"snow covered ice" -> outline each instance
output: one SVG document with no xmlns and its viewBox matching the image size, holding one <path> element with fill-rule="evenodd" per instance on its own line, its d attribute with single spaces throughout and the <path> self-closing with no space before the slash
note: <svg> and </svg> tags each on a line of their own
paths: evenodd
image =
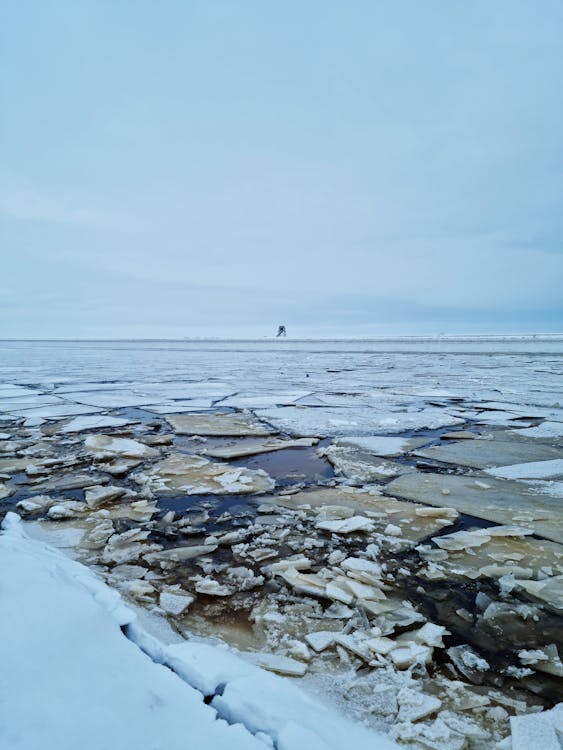
<svg viewBox="0 0 563 750">
<path fill-rule="evenodd" d="M 195 747 L 277 747 L 281 750 L 400 747 L 445 750 L 521 750 L 534 734 L 559 743 L 563 640 L 563 468 L 563 340 L 543 339 L 308 342 L 162 342 L 0 343 L 0 513 L 7 514 L 0 540 L 2 657 L 0 747 L 103 747 L 109 736 L 122 739 L 123 747 L 185 747 L 186 736 Z"/>
<path fill-rule="evenodd" d="M 0 535 L 0 561 L 2 596 L 0 603 L 0 653 L 2 665 L 0 716 L 0 747 L 33 750 L 40 747 L 64 750 L 78 747 L 95 750 L 105 747 L 146 749 L 198 747 L 213 750 L 259 750 L 273 746 L 296 750 L 306 746 L 323 749 L 353 747 L 392 750 L 396 744 L 336 716 L 296 687 L 249 664 L 225 649 L 200 643 L 165 646 L 137 625 L 135 613 L 123 604 L 120 597 L 81 565 L 65 557 L 62 553 L 26 536 L 16 515 L 7 514 Z M 207 706 L 203 698 L 215 695 Z"/>
</svg>

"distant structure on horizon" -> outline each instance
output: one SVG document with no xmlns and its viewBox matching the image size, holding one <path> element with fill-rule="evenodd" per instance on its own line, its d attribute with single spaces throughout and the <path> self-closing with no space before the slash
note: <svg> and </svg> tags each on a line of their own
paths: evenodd
<svg viewBox="0 0 563 750">
<path fill-rule="evenodd" d="M 285 337 L 286 335 L 286 329 L 285 325 L 280 325 L 278 328 L 278 333 L 277 331 L 276 337 L 281 337 L 281 336 Z"/>
</svg>

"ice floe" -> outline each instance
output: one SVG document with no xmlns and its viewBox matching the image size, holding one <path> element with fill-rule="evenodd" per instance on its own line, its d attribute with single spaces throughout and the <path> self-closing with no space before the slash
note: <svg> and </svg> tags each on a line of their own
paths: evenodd
<svg viewBox="0 0 563 750">
<path fill-rule="evenodd" d="M 267 437 L 271 435 L 272 430 L 267 426 L 250 415 L 231 414 L 196 415 L 188 414 L 167 415 L 166 418 L 177 434 L 211 436 L 240 436 Z"/>
<path fill-rule="evenodd" d="M 273 489 L 276 483 L 262 470 L 253 470 L 231 466 L 225 463 L 211 461 L 201 456 L 172 453 L 167 458 L 153 466 L 150 471 L 135 474 L 132 478 L 148 492 L 165 495 L 184 493 L 188 495 L 193 494 L 248 494 L 263 493 Z"/>
<path fill-rule="evenodd" d="M 406 474 L 395 479 L 385 486 L 385 492 L 394 496 L 435 506 L 450 506 L 461 512 L 493 522 L 502 524 L 508 520 L 518 523 L 518 518 L 536 533 L 548 539 L 563 543 L 563 516 L 560 511 L 560 498 L 540 492 L 532 486 L 521 482 L 495 478 L 490 476 L 470 474 L 458 475 L 426 472 L 419 474 Z"/>
</svg>

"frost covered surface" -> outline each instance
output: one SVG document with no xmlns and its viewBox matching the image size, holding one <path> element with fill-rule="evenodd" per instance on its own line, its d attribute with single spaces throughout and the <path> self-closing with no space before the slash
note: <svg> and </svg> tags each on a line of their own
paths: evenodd
<svg viewBox="0 0 563 750">
<path fill-rule="evenodd" d="M 291 750 L 309 747 L 329 750 L 349 747 L 390 749 L 396 747 L 390 740 L 362 729 L 333 714 L 291 684 L 243 661 L 228 650 L 196 642 L 166 647 L 136 624 L 136 614 L 122 603 L 121 598 L 85 568 L 51 548 L 26 536 L 16 515 L 7 515 L 0 537 L 0 571 L 2 586 L 0 637 L 2 664 L 2 720 L 0 724 L 0 745 L 12 748 L 99 748 L 108 746 L 152 749 L 156 747 L 258 750 L 274 746 Z M 208 707 L 202 698 L 216 694 Z"/>
</svg>

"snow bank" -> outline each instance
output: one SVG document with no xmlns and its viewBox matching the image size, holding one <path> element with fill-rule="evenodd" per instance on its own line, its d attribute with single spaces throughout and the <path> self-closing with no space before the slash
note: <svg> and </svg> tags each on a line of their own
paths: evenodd
<svg viewBox="0 0 563 750">
<path fill-rule="evenodd" d="M 206 750 L 259 750 L 275 746 L 280 750 L 342 750 L 351 746 L 359 750 L 386 750 L 397 747 L 391 740 L 348 722 L 309 697 L 290 681 L 263 671 L 224 648 L 194 641 L 168 647 L 149 634 L 137 623 L 135 613 L 88 569 L 41 542 L 28 538 L 17 515 L 9 512 L 4 521 L 0 541 L 0 747 L 21 750 L 62 750 L 116 748 L 143 750 Z M 211 706 L 203 702 L 204 695 L 211 699 Z"/>
</svg>

